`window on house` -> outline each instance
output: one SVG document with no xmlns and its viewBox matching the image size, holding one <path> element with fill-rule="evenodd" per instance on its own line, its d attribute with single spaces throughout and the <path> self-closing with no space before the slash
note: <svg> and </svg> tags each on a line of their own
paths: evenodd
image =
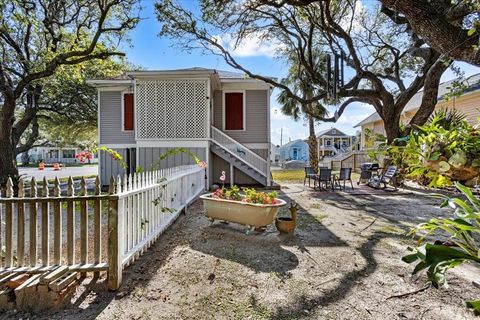
<svg viewBox="0 0 480 320">
<path fill-rule="evenodd" d="M 225 94 L 225 130 L 244 130 L 244 109 L 243 92 L 230 92 Z"/>
<path fill-rule="evenodd" d="M 332 131 L 332 134 L 336 134 L 336 130 L 334 128 Z"/>
<path fill-rule="evenodd" d="M 331 145 L 331 140 L 326 140 L 326 145 L 329 146 Z"/>
<path fill-rule="evenodd" d="M 133 93 L 124 93 L 123 98 L 123 130 L 126 131 L 130 131 L 134 130 L 134 98 Z"/>
<path fill-rule="evenodd" d="M 71 149 L 67 149 L 69 150 L 62 150 L 63 158 L 75 158 L 75 150 Z"/>
</svg>

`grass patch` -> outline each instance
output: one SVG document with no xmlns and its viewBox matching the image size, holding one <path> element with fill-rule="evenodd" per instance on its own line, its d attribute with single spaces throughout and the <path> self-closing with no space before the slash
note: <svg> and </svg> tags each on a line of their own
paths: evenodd
<svg viewBox="0 0 480 320">
<path fill-rule="evenodd" d="M 402 229 L 392 225 L 386 225 L 376 229 L 376 231 L 387 234 L 401 235 L 405 235 L 406 233 L 406 231 Z"/>
<path fill-rule="evenodd" d="M 274 181 L 279 182 L 303 182 L 305 176 L 304 169 L 293 169 L 289 170 L 273 170 L 272 173 Z"/>
<path fill-rule="evenodd" d="M 321 214 L 312 214 L 313 217 L 316 221 L 321 222 L 322 222 L 323 219 L 327 217 L 327 214 L 323 213 L 319 213 Z"/>
<path fill-rule="evenodd" d="M 277 182 L 292 182 L 303 183 L 305 175 L 304 169 L 291 169 L 287 170 L 272 170 L 273 179 Z M 359 173 L 352 172 L 351 177 L 355 188 L 356 187 L 356 183 L 359 179 L 360 175 Z M 351 187 L 349 182 L 346 182 L 346 186 L 349 190 Z M 338 171 L 333 171 L 333 173 L 338 173 Z M 313 187 L 313 181 L 311 181 L 312 185 Z M 343 187 L 343 181 L 342 184 Z"/>
</svg>

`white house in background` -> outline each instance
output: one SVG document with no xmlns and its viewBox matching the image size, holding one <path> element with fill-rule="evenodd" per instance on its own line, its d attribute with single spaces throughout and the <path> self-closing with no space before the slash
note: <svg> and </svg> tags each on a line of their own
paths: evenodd
<svg viewBox="0 0 480 320">
<path fill-rule="evenodd" d="M 319 157 L 329 157 L 343 154 L 349 152 L 353 143 L 354 137 L 346 134 L 339 130 L 335 128 L 331 128 L 318 133 L 317 135 L 318 151 Z"/>
<path fill-rule="evenodd" d="M 184 147 L 208 164 L 206 179 L 209 186 L 220 181 L 222 171 L 226 172 L 226 182 L 244 185 L 259 184 L 266 186 L 271 184 L 270 161 L 270 98 L 272 87 L 263 81 L 247 78 L 243 74 L 202 68 L 190 68 L 188 69 L 126 72 L 123 76 L 115 79 L 92 80 L 87 81 L 98 89 L 99 145 L 111 148 L 120 153 L 126 161 L 131 172 L 139 165 L 146 170 L 157 163 L 159 156 L 171 148 Z M 109 181 L 110 176 L 124 173 L 124 169 L 108 155 L 100 153 L 99 171 L 103 182 Z M 192 164 L 193 160 L 187 154 L 183 153 L 163 159 L 159 164 L 161 168 Z"/>
<path fill-rule="evenodd" d="M 270 149 L 270 161 L 272 164 L 276 164 L 278 163 L 280 158 L 280 154 L 279 150 L 280 146 L 276 145 L 272 143 L 271 142 Z"/>
<path fill-rule="evenodd" d="M 60 163 L 67 164 L 77 163 L 76 155 L 83 151 L 79 148 L 74 146 L 69 146 L 59 147 L 52 144 L 46 144 L 46 145 L 35 147 L 28 151 L 29 159 L 29 163 L 36 163 L 42 160 L 47 164 L 51 164 L 56 162 Z M 93 163 L 97 163 L 98 159 L 93 154 L 94 158 L 89 162 Z M 17 156 L 17 162 L 21 162 L 22 153 Z"/>
</svg>

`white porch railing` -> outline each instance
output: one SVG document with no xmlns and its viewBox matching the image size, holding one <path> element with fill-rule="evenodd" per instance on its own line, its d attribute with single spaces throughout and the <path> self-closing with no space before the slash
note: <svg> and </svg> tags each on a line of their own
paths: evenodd
<svg viewBox="0 0 480 320">
<path fill-rule="evenodd" d="M 52 271 L 61 266 L 67 266 L 71 272 L 93 272 L 108 271 L 108 289 L 116 289 L 121 285 L 123 269 L 137 259 L 179 215 L 181 211 L 205 189 L 205 171 L 197 165 L 189 165 L 125 176 L 111 179 L 108 194 L 100 192 L 100 182 L 97 177 L 94 194 L 88 194 L 85 179 L 81 180 L 79 193 L 75 194 L 73 181 L 70 177 L 66 190 L 66 194 L 62 194 L 60 183 L 56 178 L 53 190 L 49 188 L 47 181 L 43 181 L 41 189 L 37 191 L 37 183 L 34 178 L 28 185 L 22 181 L 18 186 L 18 196 L 13 195 L 13 185 L 10 179 L 7 186 L 6 197 L 0 198 L 0 248 L 5 248 L 4 252 L 0 251 L 0 274 L 9 274 L 24 273 L 33 274 Z"/>
<path fill-rule="evenodd" d="M 212 138 L 216 144 L 217 144 L 234 156 L 239 159 L 243 161 L 249 165 L 254 169 L 265 176 L 267 176 L 267 161 L 261 157 L 239 142 L 235 140 L 220 130 L 213 126 L 211 126 Z"/>
</svg>

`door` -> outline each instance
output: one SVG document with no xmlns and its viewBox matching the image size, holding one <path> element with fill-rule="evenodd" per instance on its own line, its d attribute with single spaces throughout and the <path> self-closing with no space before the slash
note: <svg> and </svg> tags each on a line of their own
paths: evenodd
<svg viewBox="0 0 480 320">
<path fill-rule="evenodd" d="M 292 159 L 294 160 L 298 160 L 299 152 L 298 148 L 293 148 L 293 154 Z"/>
</svg>

